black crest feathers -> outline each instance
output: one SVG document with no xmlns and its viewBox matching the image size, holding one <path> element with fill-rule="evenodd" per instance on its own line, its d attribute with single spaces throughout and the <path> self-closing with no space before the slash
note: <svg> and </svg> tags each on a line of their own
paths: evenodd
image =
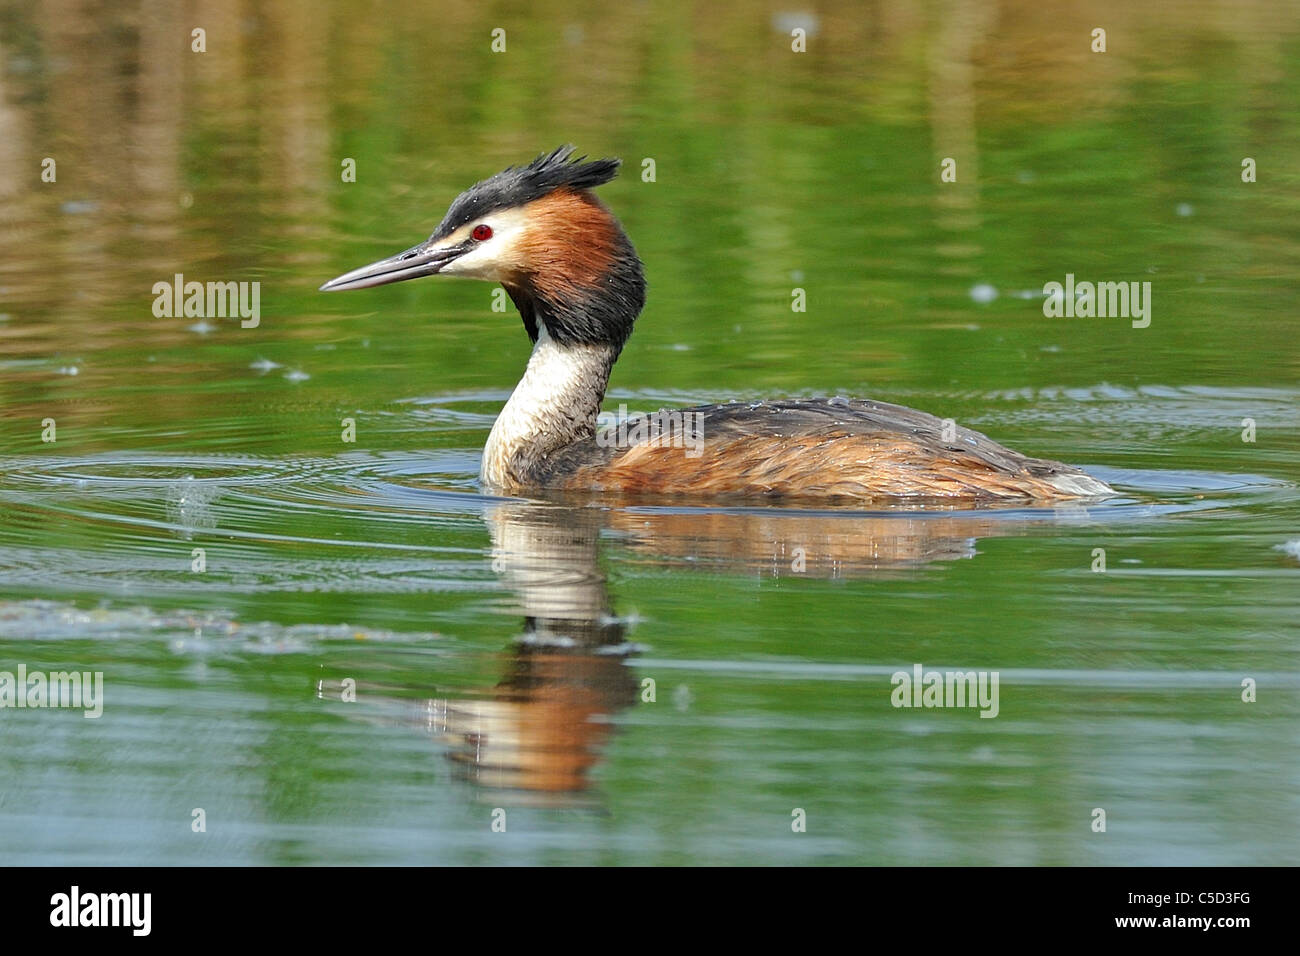
<svg viewBox="0 0 1300 956">
<path fill-rule="evenodd" d="M 621 160 L 610 158 L 587 161 L 586 155 L 572 160 L 573 145 L 565 145 L 538 157 L 524 167 L 510 167 L 469 188 L 455 200 L 431 238 L 437 240 L 445 237 L 474 219 L 493 211 L 518 206 L 541 198 L 559 188 L 588 189 L 607 183 L 617 175 Z"/>
</svg>

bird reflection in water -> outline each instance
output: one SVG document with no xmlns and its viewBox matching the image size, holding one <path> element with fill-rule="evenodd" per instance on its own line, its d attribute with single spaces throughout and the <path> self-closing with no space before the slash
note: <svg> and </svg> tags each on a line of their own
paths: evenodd
<svg viewBox="0 0 1300 956">
<path fill-rule="evenodd" d="M 609 547 L 631 552 L 636 562 L 695 567 L 698 571 L 796 578 L 864 578 L 913 572 L 932 563 L 974 557 L 979 538 L 1024 533 L 1029 526 L 1089 518 L 1085 507 L 1063 507 L 1050 511 L 935 511 L 868 514 L 803 513 L 756 509 L 727 510 L 575 507 L 511 501 L 491 506 L 484 515 L 493 541 L 493 567 L 525 616 L 522 634 L 510 645 L 502 678 L 493 688 L 446 689 L 412 707 L 409 694 L 385 699 L 442 746 L 460 775 L 474 784 L 482 798 L 513 805 L 594 806 L 591 775 L 617 726 L 617 715 L 650 697 L 631 664 L 639 647 L 629 641 L 627 621 L 617 616 L 599 560 L 601 532 L 608 531 Z M 365 697 L 384 699 L 385 687 L 367 685 Z M 322 684 L 320 697 L 339 699 Z"/>
<path fill-rule="evenodd" d="M 641 692 L 637 677 L 625 660 L 636 649 L 627 642 L 626 622 L 614 615 L 606 581 L 598 565 L 600 511 L 508 504 L 492 507 L 485 516 L 493 539 L 493 568 L 516 598 L 525 616 L 523 633 L 511 647 L 505 674 L 489 695 L 475 699 L 431 700 L 429 729 L 448 747 L 451 758 L 477 785 L 514 792 L 516 804 L 527 794 L 571 804 L 589 787 L 588 775 L 613 728 L 611 716 L 635 704 Z"/>
</svg>

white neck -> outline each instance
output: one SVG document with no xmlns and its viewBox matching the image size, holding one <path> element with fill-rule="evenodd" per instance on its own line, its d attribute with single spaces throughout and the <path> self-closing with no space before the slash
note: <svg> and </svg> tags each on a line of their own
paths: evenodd
<svg viewBox="0 0 1300 956">
<path fill-rule="evenodd" d="M 612 347 L 589 345 L 558 345 L 539 322 L 538 337 L 525 372 L 493 426 L 484 449 L 480 477 L 486 487 L 509 492 L 530 486 L 530 475 L 552 453 L 580 439 L 591 437 L 616 353 Z"/>
</svg>

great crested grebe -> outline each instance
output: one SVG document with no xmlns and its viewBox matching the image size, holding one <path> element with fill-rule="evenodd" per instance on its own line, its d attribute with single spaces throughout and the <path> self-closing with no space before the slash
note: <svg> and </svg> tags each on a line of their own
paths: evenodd
<svg viewBox="0 0 1300 956">
<path fill-rule="evenodd" d="M 1113 495 L 1108 485 L 1068 465 L 1024 456 L 977 433 L 916 410 L 869 400 L 825 399 L 719 404 L 679 410 L 681 421 L 692 423 L 691 441 L 666 440 L 660 429 L 619 429 L 633 440 L 612 441 L 597 432 L 597 419 L 611 371 L 645 302 L 645 283 L 641 261 L 616 218 L 590 190 L 615 178 L 620 160 L 572 158 L 573 146 L 564 146 L 521 167 L 510 167 L 460 194 L 429 239 L 400 254 L 351 271 L 321 286 L 322 291 L 360 289 L 439 273 L 499 282 L 511 296 L 534 346 L 525 373 L 496 420 L 484 449 L 480 477 L 487 490 L 508 494 L 549 491 L 605 492 L 639 496 L 840 500 L 1047 501 Z"/>
</svg>

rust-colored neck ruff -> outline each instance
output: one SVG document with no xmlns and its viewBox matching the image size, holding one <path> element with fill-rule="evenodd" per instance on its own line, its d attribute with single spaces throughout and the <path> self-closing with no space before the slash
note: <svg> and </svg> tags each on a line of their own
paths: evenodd
<svg viewBox="0 0 1300 956">
<path fill-rule="evenodd" d="M 521 257 L 535 291 L 547 299 L 559 302 L 572 302 L 590 295 L 613 269 L 618 250 L 617 240 L 621 231 L 609 211 L 592 194 L 561 188 L 528 206 L 528 228 L 521 242 Z"/>
<path fill-rule="evenodd" d="M 538 342 L 538 329 L 543 326 L 557 345 L 611 345 L 616 356 L 632 331 L 633 324 L 645 302 L 645 283 L 641 262 L 617 220 L 594 195 L 583 191 L 560 189 L 526 206 L 527 225 L 511 253 L 512 266 L 502 281 L 519 310 L 531 339 Z"/>
</svg>

